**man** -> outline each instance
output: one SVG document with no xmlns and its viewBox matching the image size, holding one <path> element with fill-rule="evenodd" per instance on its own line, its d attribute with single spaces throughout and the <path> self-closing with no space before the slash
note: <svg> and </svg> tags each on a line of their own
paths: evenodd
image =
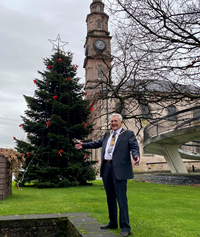
<svg viewBox="0 0 200 237">
<path fill-rule="evenodd" d="M 133 170 L 131 160 L 130 151 L 135 161 L 134 165 L 138 164 L 140 159 L 139 156 L 139 147 L 135 136 L 133 131 L 123 129 L 122 126 L 123 122 L 120 114 L 112 114 L 110 117 L 110 124 L 113 131 L 107 131 L 103 137 L 99 140 L 93 142 L 85 143 L 80 142 L 74 146 L 78 149 L 84 148 L 85 149 L 93 149 L 97 148 L 102 147 L 102 153 L 100 175 L 102 177 L 105 189 L 107 196 L 107 200 L 109 215 L 110 222 L 106 225 L 99 227 L 102 229 L 113 229 L 118 227 L 117 216 L 117 200 L 119 205 L 120 217 L 120 225 L 121 231 L 120 236 L 129 236 L 131 229 L 129 223 L 128 206 L 126 193 L 127 191 L 127 179 L 133 179 Z"/>
</svg>

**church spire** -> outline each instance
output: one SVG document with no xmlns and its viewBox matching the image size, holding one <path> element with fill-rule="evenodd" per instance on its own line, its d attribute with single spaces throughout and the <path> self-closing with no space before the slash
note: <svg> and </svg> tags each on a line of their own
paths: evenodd
<svg viewBox="0 0 200 237">
<path fill-rule="evenodd" d="M 93 0 L 93 2 L 102 2 L 102 0 Z"/>
</svg>

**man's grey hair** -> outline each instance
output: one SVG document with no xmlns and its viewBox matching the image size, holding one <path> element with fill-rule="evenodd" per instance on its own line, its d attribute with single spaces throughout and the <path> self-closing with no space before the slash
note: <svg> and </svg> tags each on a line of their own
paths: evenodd
<svg viewBox="0 0 200 237">
<path fill-rule="evenodd" d="M 121 114 L 115 113 L 114 112 L 111 116 L 110 114 L 109 121 L 111 121 L 111 118 L 114 116 L 118 116 L 121 123 L 122 119 L 123 121 Z"/>
</svg>

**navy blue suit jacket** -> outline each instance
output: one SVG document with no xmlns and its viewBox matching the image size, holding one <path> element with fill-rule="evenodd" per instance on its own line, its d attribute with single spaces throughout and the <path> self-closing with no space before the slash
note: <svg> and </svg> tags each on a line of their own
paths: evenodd
<svg viewBox="0 0 200 237">
<path fill-rule="evenodd" d="M 132 179 L 134 177 L 133 174 L 133 170 L 131 161 L 131 157 L 130 153 L 131 153 L 133 158 L 136 156 L 140 157 L 139 156 L 139 147 L 134 132 L 130 130 L 127 130 L 121 134 L 118 138 L 114 148 L 112 160 L 114 172 L 117 179 L 120 180 Z M 100 171 L 100 175 L 102 178 L 102 174 L 103 170 L 102 168 L 105 151 L 108 139 L 110 135 L 110 131 L 107 131 L 104 135 L 100 140 L 94 141 L 87 143 L 83 143 L 82 146 L 85 149 L 95 149 L 101 147 L 102 147 L 101 167 Z M 124 129 L 121 130 L 124 131 Z"/>
</svg>

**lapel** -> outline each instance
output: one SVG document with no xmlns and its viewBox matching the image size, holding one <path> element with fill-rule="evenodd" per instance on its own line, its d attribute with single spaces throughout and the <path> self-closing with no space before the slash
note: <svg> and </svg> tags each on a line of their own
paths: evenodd
<svg viewBox="0 0 200 237">
<path fill-rule="evenodd" d="M 119 135 L 117 140 L 113 153 L 115 151 L 119 144 L 121 140 L 124 136 L 126 132 L 124 132 L 123 131 L 126 130 L 122 128 L 121 133 L 122 131 L 123 132 L 121 135 Z"/>
</svg>

